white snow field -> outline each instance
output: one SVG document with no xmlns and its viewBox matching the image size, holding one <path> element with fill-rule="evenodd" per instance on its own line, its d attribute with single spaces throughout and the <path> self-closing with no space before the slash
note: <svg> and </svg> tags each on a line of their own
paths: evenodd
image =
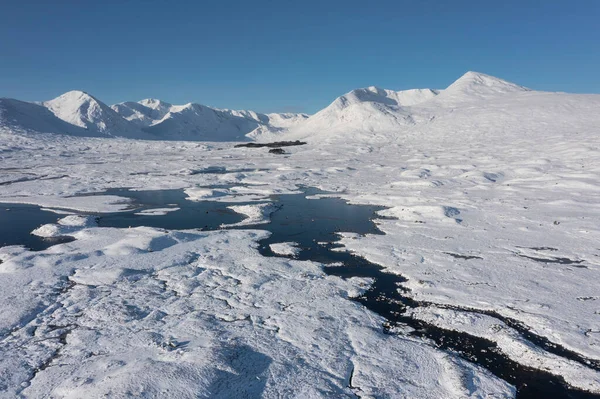
<svg viewBox="0 0 600 399">
<path fill-rule="evenodd" d="M 177 107 L 154 99 L 108 107 L 86 93 L 70 92 L 50 102 L 35 104 L 0 98 L 0 203 L 23 203 L 95 213 L 122 211 L 130 205 L 127 199 L 113 196 L 74 196 L 114 188 L 184 190 L 190 201 L 261 202 L 232 207 L 249 218 L 240 224 L 249 230 L 187 231 L 143 227 L 124 229 L 98 227 L 90 217 L 57 215 L 58 223 L 37 228 L 35 234 L 47 237 L 70 235 L 76 240 L 35 252 L 19 246 L 0 247 L 0 397 L 280 397 L 508 398 L 518 394 L 513 386 L 457 354 L 397 329 L 395 334 L 383 334 L 384 319 L 351 299 L 365 290 L 365 278 L 343 279 L 325 274 L 320 263 L 290 259 L 300 249 L 288 242 L 271 248 L 282 257 L 261 257 L 256 243 L 268 234 L 254 223 L 269 223 L 269 195 L 297 192 L 299 186 L 317 187 L 354 203 L 386 206 L 375 223 L 385 235 L 340 234 L 346 249 L 406 278 L 404 295 L 423 304 L 409 313 L 417 320 L 497 342 L 497 350 L 516 363 L 557 375 L 573 388 L 600 395 L 600 96 L 534 91 L 484 74 L 469 72 L 444 90 L 391 91 L 370 87 L 349 92 L 315 115 L 265 115 L 244 111 L 219 110 L 195 104 Z M 233 140 L 303 140 L 307 145 L 286 147 L 286 155 L 270 154 L 267 148 L 234 148 Z M 170 209 L 156 207 L 156 218 Z"/>
</svg>

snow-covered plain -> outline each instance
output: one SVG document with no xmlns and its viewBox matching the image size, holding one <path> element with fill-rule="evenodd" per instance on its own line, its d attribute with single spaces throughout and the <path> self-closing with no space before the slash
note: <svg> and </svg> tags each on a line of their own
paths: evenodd
<svg viewBox="0 0 600 399">
<path fill-rule="evenodd" d="M 371 88 L 350 92 L 317 114 L 277 128 L 263 124 L 248 136 L 258 140 L 305 139 L 308 145 L 286 148 L 289 156 L 269 154 L 266 149 L 238 148 L 227 142 L 148 141 L 55 134 L 58 121 L 21 124 L 11 109 L 30 107 L 7 99 L 0 103 L 0 201 L 34 203 L 49 207 L 101 212 L 124 206 L 111 197 L 69 197 L 110 188 L 185 189 L 191 200 L 263 201 L 271 194 L 294 193 L 299 185 L 318 187 L 355 203 L 387 206 L 376 223 L 385 235 L 343 235 L 342 242 L 348 249 L 406 278 L 407 296 L 433 305 L 414 311 L 414 318 L 499 342 L 499 349 L 517 362 L 562 376 L 570 385 L 600 394 L 600 339 L 600 131 L 600 96 L 532 91 L 483 74 L 468 73 L 445 90 L 420 90 L 407 93 Z M 382 319 L 348 299 L 365 281 L 326 276 L 317 263 L 259 256 L 255 243 L 266 233 L 256 230 L 205 232 L 99 228 L 72 218 L 40 233 L 73 235 L 77 240 L 34 253 L 20 247 L 1 247 L 0 386 L 6 397 L 51 395 L 62 397 L 138 395 L 184 397 L 226 395 L 321 397 L 328 396 L 453 397 L 512 397 L 513 389 L 484 370 L 415 338 L 382 334 Z M 579 357 L 579 361 L 566 359 L 526 343 L 504 321 L 509 320 Z M 244 206 L 250 217 L 266 215 L 254 206 Z M 133 113 L 128 122 L 140 127 L 143 117 Z M 186 173 L 211 168 L 219 173 Z M 32 105 L 40 119 L 49 116 Z"/>
</svg>

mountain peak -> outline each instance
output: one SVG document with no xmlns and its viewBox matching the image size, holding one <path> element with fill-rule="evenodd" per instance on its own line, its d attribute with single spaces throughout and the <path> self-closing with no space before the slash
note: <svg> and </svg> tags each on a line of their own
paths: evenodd
<svg viewBox="0 0 600 399">
<path fill-rule="evenodd" d="M 66 92 L 52 100 L 51 100 L 46 103 L 54 102 L 58 102 L 59 99 L 63 101 L 67 100 L 72 101 L 84 102 L 87 101 L 94 101 L 98 102 L 98 100 L 88 93 L 84 91 L 78 90 L 72 90 L 67 92 Z"/>
<path fill-rule="evenodd" d="M 121 134 L 125 134 L 135 129 L 128 122 L 124 120 L 112 109 L 86 92 L 74 90 L 65 93 L 54 99 L 43 103 L 43 105 L 57 117 L 73 125 L 86 129 L 103 133 L 108 133 L 112 131 L 117 131 Z"/>
<path fill-rule="evenodd" d="M 365 91 L 382 96 L 385 96 L 387 93 L 389 91 L 376 86 L 369 86 L 369 87 L 361 89 L 353 90 L 356 91 Z"/>
<path fill-rule="evenodd" d="M 152 98 L 149 98 L 141 100 L 138 103 L 149 108 L 155 109 L 162 108 L 168 108 L 172 106 L 172 104 L 163 101 L 158 99 Z"/>
<path fill-rule="evenodd" d="M 485 96 L 515 92 L 529 91 L 530 89 L 504 80 L 490 75 L 473 71 L 468 71 L 448 87 L 444 92 L 444 97 L 453 96 L 453 97 L 462 95 L 483 97 Z"/>
</svg>

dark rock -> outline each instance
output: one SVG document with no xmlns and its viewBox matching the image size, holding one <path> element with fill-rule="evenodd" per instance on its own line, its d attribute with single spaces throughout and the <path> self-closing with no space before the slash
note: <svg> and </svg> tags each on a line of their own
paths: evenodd
<svg viewBox="0 0 600 399">
<path fill-rule="evenodd" d="M 255 142 L 234 145 L 234 148 L 246 147 L 253 148 L 269 147 L 270 148 L 280 147 L 304 145 L 308 143 L 297 140 L 295 141 L 283 141 L 268 143 L 253 143 Z"/>
<path fill-rule="evenodd" d="M 468 260 L 475 259 L 483 259 L 482 257 L 470 255 L 465 255 L 448 252 L 443 252 L 446 254 L 451 256 L 455 258 Z"/>
<path fill-rule="evenodd" d="M 278 154 L 285 154 L 285 151 L 281 148 L 274 148 L 269 150 L 269 153 Z"/>
</svg>

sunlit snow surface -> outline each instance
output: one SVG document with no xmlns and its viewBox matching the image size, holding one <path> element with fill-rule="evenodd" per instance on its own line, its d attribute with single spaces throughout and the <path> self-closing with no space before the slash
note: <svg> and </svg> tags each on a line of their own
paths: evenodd
<svg viewBox="0 0 600 399">
<path fill-rule="evenodd" d="M 510 328 L 493 316 L 473 316 L 445 306 L 484 310 L 521 323 L 537 335 L 591 360 L 600 361 L 600 98 L 523 91 L 476 99 L 444 94 L 411 108 L 417 122 L 392 130 L 352 129 L 345 125 L 320 132 L 299 129 L 288 136 L 308 138 L 309 145 L 285 148 L 289 156 L 269 154 L 265 149 L 235 148 L 229 143 L 155 142 L 0 132 L 0 201 L 110 213 L 128 206 L 113 197 L 64 197 L 119 187 L 143 189 L 185 189 L 191 200 L 264 201 L 269 195 L 294 192 L 299 185 L 319 187 L 356 203 L 386 205 L 378 224 L 385 235 L 344 235 L 343 245 L 365 258 L 407 278 L 408 297 L 438 305 L 416 310 L 414 317 L 500 342 L 499 347 L 514 361 L 562 376 L 573 386 L 600 393 L 600 372 L 522 343 Z M 0 395 L 83 397 L 138 395 L 182 397 L 238 396 L 297 397 L 391 396 L 396 397 L 511 397 L 513 389 L 484 370 L 416 339 L 382 333 L 383 320 L 347 297 L 361 290 L 364 281 L 326 276 L 318 264 L 286 258 L 262 258 L 255 247 L 263 231 L 170 231 L 148 228 L 119 229 L 94 227 L 92 222 L 72 218 L 56 226 L 77 239 L 36 253 L 15 246 L 0 248 L 0 352 Z M 267 214 L 249 206 L 243 213 L 260 219 Z M 220 173 L 187 173 L 217 167 Z M 57 234 L 49 227 L 38 234 Z"/>
</svg>

